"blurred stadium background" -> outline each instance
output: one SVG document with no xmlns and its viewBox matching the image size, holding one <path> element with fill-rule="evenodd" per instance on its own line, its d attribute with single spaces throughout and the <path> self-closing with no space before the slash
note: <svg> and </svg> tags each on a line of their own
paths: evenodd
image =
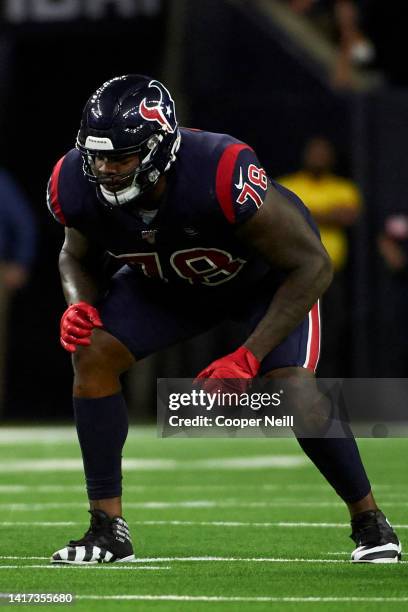
<svg viewBox="0 0 408 612">
<path fill-rule="evenodd" d="M 0 167 L 7 170 L 27 197 L 37 223 L 37 251 L 27 284 L 7 298 L 3 289 L 9 251 L 1 251 L 12 235 L 1 214 L 7 207 L 0 179 L 0 318 L 8 303 L 7 334 L 0 332 L 0 394 L 1 536 L 0 591 L 71 591 L 84 599 L 75 605 L 85 611 L 100 609 L 97 597 L 145 599 L 138 610 L 195 610 L 236 610 L 256 601 L 256 610 L 297 610 L 300 602 L 305 610 L 332 609 L 385 610 L 390 603 L 407 603 L 405 566 L 353 567 L 348 562 L 351 545 L 345 508 L 293 440 L 156 440 L 153 427 L 132 427 L 125 450 L 126 517 L 134 528 L 137 565 L 110 572 L 111 566 L 88 571 L 55 571 L 47 565 L 50 553 L 68 537 L 81 535 L 87 519 L 80 452 L 72 423 L 70 358 L 59 345 L 59 320 L 65 308 L 56 264 L 64 232 L 51 218 L 45 202 L 46 185 L 53 165 L 74 143 L 83 106 L 89 94 L 104 81 L 116 75 L 133 72 L 149 74 L 164 81 L 173 93 L 181 125 L 230 133 L 252 145 L 271 177 L 281 177 L 299 169 L 304 143 L 316 134 L 332 141 L 338 157 L 337 173 L 353 180 L 363 195 L 364 209 L 357 223 L 348 232 L 350 254 L 345 272 L 347 292 L 346 327 L 337 350 L 342 356 L 341 376 L 384 377 L 407 376 L 408 234 L 407 178 L 408 174 L 408 65 L 405 57 L 406 35 L 400 2 L 375 0 L 2 0 L 0 7 Z M 214 332 L 143 361 L 125 379 L 133 423 L 154 420 L 156 376 L 193 376 L 212 359 L 239 344 L 236 329 L 226 324 Z M 362 440 L 360 447 L 382 507 L 396 527 L 406 549 L 406 440 Z M 108 609 L 135 610 L 138 603 L 121 601 L 108 603 Z M 184 597 L 197 598 L 189 609 L 179 603 Z M 5 356 L 6 372 L 2 384 L 1 355 Z M 52 427 L 65 421 L 69 427 Z M 32 429 L 31 423 L 47 425 Z"/>
<path fill-rule="evenodd" d="M 45 201 L 46 183 L 54 163 L 74 142 L 83 105 L 91 91 L 110 77 L 129 72 L 148 73 L 163 80 L 174 93 L 181 125 L 230 133 L 252 145 L 272 178 L 296 171 L 305 140 L 317 134 L 331 139 L 338 154 L 338 172 L 353 179 L 362 191 L 365 209 L 357 225 L 350 232 L 351 253 L 347 270 L 348 303 L 343 376 L 405 376 L 403 318 L 395 315 L 404 296 L 405 278 L 391 274 L 378 252 L 377 239 L 389 214 L 408 212 L 406 193 L 408 162 L 405 147 L 408 137 L 408 75 L 404 52 L 404 35 L 397 2 L 353 1 L 359 25 L 370 48 L 368 54 L 346 57 L 347 68 L 338 76 L 339 61 L 344 55 L 337 12 L 342 1 L 215 0 L 3 0 L 0 11 L 0 121 L 1 133 L 0 164 L 12 174 L 30 200 L 38 225 L 38 248 L 29 283 L 13 296 L 8 319 L 8 341 L 1 346 L 7 357 L 7 372 L 2 410 L 3 420 L 71 420 L 71 370 L 69 357 L 58 345 L 58 325 L 64 305 L 57 269 L 57 256 L 63 233 L 48 213 Z M 128 376 L 127 387 L 133 417 L 143 420 L 154 414 L 155 375 L 191 376 L 236 339 L 230 327 L 150 359 Z"/>
</svg>

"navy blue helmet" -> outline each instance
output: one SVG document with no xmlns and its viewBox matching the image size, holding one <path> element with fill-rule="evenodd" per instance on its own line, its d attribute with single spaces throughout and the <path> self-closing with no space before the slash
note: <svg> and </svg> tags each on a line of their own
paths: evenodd
<svg viewBox="0 0 408 612">
<path fill-rule="evenodd" d="M 133 201 L 148 189 L 157 183 L 160 176 L 168 170 L 174 161 L 180 145 L 180 134 L 176 117 L 174 102 L 169 92 L 162 83 L 146 76 L 132 74 L 113 78 L 105 83 L 91 95 L 84 108 L 76 145 L 82 155 L 84 172 L 87 178 L 96 184 L 98 196 L 105 204 L 112 206 L 126 204 Z M 106 179 L 96 176 L 94 163 L 96 156 L 119 159 L 133 154 L 138 154 L 140 159 L 138 167 L 129 174 L 119 176 L 124 187 L 114 192 L 106 188 Z"/>
</svg>

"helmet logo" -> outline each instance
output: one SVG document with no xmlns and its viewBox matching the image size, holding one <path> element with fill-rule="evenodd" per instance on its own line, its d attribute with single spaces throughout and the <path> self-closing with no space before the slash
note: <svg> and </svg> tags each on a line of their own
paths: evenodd
<svg viewBox="0 0 408 612">
<path fill-rule="evenodd" d="M 148 121 L 155 121 L 159 123 L 166 132 L 174 134 L 175 130 L 170 123 L 167 117 L 171 118 L 174 113 L 174 104 L 167 90 L 156 81 L 151 81 L 148 87 L 155 87 L 160 93 L 160 97 L 159 101 L 154 103 L 154 106 L 148 106 L 147 98 L 143 99 L 139 106 L 139 112 L 142 118 Z M 166 105 L 165 112 L 164 110 L 162 86 L 168 96 L 170 102 Z"/>
</svg>

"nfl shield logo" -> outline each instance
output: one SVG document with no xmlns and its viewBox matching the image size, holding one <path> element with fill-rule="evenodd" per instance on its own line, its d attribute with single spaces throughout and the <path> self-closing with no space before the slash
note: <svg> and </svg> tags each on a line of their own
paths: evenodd
<svg viewBox="0 0 408 612">
<path fill-rule="evenodd" d="M 143 230 L 141 233 L 142 239 L 146 240 L 149 244 L 154 244 L 156 240 L 156 236 L 157 230 Z"/>
</svg>

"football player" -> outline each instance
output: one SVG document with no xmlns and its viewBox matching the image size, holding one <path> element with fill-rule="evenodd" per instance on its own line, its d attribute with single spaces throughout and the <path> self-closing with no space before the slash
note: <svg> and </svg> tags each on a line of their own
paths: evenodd
<svg viewBox="0 0 408 612">
<path fill-rule="evenodd" d="M 230 136 L 178 127 L 173 99 L 162 83 L 142 75 L 128 75 L 110 79 L 91 95 L 84 109 L 76 144 L 54 167 L 48 186 L 48 205 L 55 219 L 65 226 L 65 238 L 59 260 L 62 283 L 68 306 L 61 319 L 61 344 L 72 355 L 74 372 L 73 399 L 76 426 L 82 452 L 91 517 L 90 528 L 80 540 L 72 540 L 51 557 L 54 563 L 85 564 L 133 560 L 134 554 L 128 526 L 121 513 L 121 456 L 128 430 L 127 409 L 121 392 L 120 377 L 138 359 L 209 329 L 228 317 L 240 321 L 248 339 L 235 351 L 214 361 L 197 377 L 250 379 L 258 375 L 292 380 L 313 379 L 319 355 L 319 299 L 331 281 L 332 267 L 309 212 L 296 195 L 269 179 L 252 148 Z M 390 562 L 399 560 L 401 548 L 397 537 L 376 504 L 353 436 L 342 438 L 299 438 L 299 444 L 351 510 L 353 536 L 358 548 L 351 554 L 354 561 Z M 107 252 L 122 265 L 105 290 L 98 280 L 97 265 L 99 254 Z"/>
</svg>

